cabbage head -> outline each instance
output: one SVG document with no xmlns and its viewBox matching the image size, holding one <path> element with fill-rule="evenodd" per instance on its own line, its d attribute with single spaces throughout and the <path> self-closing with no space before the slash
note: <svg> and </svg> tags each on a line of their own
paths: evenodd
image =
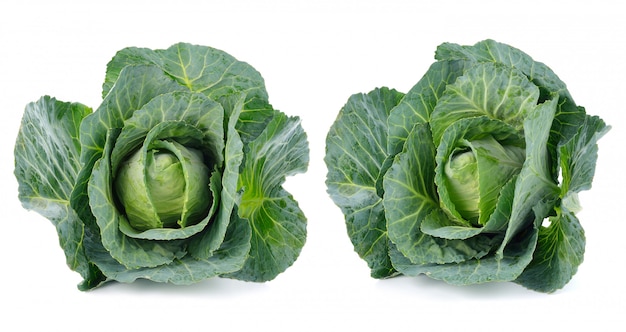
<svg viewBox="0 0 626 332">
<path fill-rule="evenodd" d="M 180 43 L 163 50 L 130 47 L 119 51 L 108 64 L 103 88 L 101 105 L 94 111 L 83 104 L 63 102 L 47 95 L 26 106 L 15 146 L 15 175 L 19 184 L 19 198 L 26 209 L 33 210 L 50 219 L 56 229 L 69 266 L 84 278 L 78 289 L 92 289 L 107 281 L 131 282 L 139 278 L 178 284 L 188 284 L 216 276 L 259 282 L 271 280 L 291 266 L 297 258 L 306 240 L 306 219 L 295 200 L 282 186 L 287 176 L 306 171 L 309 151 L 307 138 L 298 118 L 286 115 L 270 106 L 263 78 L 254 68 L 222 51 L 203 46 Z"/>
<path fill-rule="evenodd" d="M 599 117 L 587 115 L 584 108 L 576 105 L 563 82 L 547 67 L 516 48 L 491 40 L 486 40 L 470 46 L 445 43 L 436 48 L 436 60 L 421 79 L 405 94 L 386 87 L 351 96 L 339 113 L 326 138 L 327 187 L 329 195 L 344 214 L 348 233 L 356 251 L 369 265 L 372 277 L 385 278 L 401 274 L 412 276 L 423 274 L 456 285 L 474 284 L 495 281 L 512 281 L 537 291 L 552 292 L 563 287 L 572 277 L 583 260 L 585 241 L 584 232 L 575 214 L 580 208 L 576 194 L 591 187 L 597 156 L 597 141 L 609 128 Z"/>
</svg>

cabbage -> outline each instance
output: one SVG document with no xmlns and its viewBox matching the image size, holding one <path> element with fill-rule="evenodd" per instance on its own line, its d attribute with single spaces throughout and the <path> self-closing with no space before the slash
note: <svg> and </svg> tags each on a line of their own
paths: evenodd
<svg viewBox="0 0 626 332">
<path fill-rule="evenodd" d="M 575 214 L 580 208 L 576 194 L 591 187 L 597 156 L 597 141 L 610 129 L 600 118 L 586 114 L 585 109 L 575 104 L 564 83 L 547 67 L 516 48 L 491 40 L 485 40 L 469 47 L 445 42 L 436 49 L 436 60 L 421 79 L 406 94 L 384 87 L 351 96 L 340 111 L 326 138 L 327 187 L 329 195 L 344 214 L 349 237 L 356 251 L 369 265 L 372 277 L 384 278 L 402 274 L 412 276 L 423 274 L 452 284 L 463 285 L 497 281 L 513 281 L 535 291 L 553 292 L 568 283 L 583 260 L 585 244 L 584 232 Z"/>
<path fill-rule="evenodd" d="M 95 111 L 83 104 L 63 102 L 47 95 L 26 106 L 15 146 L 15 175 L 19 184 L 19 198 L 26 209 L 33 210 L 48 218 L 55 226 L 69 266 L 84 278 L 78 289 L 89 290 L 109 281 L 130 282 L 140 278 L 177 284 L 188 284 L 216 276 L 259 282 L 271 280 L 291 266 L 298 256 L 306 240 L 306 219 L 295 200 L 282 186 L 287 176 L 306 171 L 309 151 L 307 138 L 298 118 L 288 116 L 270 106 L 262 77 L 254 68 L 219 50 L 203 46 L 180 43 L 162 51 L 131 47 L 120 50 L 108 64 L 102 93 L 103 101 Z"/>
</svg>

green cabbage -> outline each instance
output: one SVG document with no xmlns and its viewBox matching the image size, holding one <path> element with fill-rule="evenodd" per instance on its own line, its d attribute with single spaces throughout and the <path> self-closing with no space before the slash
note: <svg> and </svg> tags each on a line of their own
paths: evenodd
<svg viewBox="0 0 626 332">
<path fill-rule="evenodd" d="M 327 187 L 329 195 L 344 214 L 349 236 L 357 253 L 369 264 L 373 278 L 383 278 L 401 274 L 413 276 L 422 274 L 454 284 L 463 285 L 495 281 L 513 281 L 533 290 L 549 293 L 561 288 L 572 278 L 583 259 L 585 243 L 584 231 L 574 213 L 579 210 L 577 192 L 591 188 L 597 157 L 597 141 L 610 129 L 600 118 L 586 114 L 584 108 L 576 105 L 563 82 L 548 67 L 515 48 L 489 39 L 470 46 L 445 43 L 436 48 L 436 61 L 414 87 L 406 94 L 387 88 L 378 88 L 366 94 L 354 94 L 340 111 L 326 138 Z"/>
<path fill-rule="evenodd" d="M 102 104 L 94 111 L 83 104 L 62 102 L 47 96 L 27 105 L 15 146 L 15 175 L 19 184 L 19 198 L 26 209 L 33 210 L 50 219 L 55 226 L 69 266 L 84 278 L 78 289 L 89 290 L 109 280 L 131 282 L 139 278 L 185 285 L 216 276 L 259 282 L 271 280 L 295 262 L 306 240 L 306 219 L 295 200 L 282 186 L 287 176 L 306 171 L 309 151 L 307 138 L 297 117 L 288 116 L 270 106 L 262 77 L 254 68 L 221 51 L 208 47 L 180 43 L 163 50 L 128 47 L 119 51 L 107 65 Z"/>
</svg>

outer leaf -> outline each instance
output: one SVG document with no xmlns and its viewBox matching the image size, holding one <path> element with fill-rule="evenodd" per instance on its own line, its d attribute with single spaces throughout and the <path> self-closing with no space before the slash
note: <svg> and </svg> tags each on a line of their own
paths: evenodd
<svg viewBox="0 0 626 332">
<path fill-rule="evenodd" d="M 595 171 L 598 150 L 597 141 L 610 129 L 599 117 L 586 116 L 584 122 L 580 124 L 580 128 L 576 136 L 559 148 L 559 162 L 562 172 L 563 182 L 561 186 L 562 197 L 565 197 L 569 192 L 575 193 L 590 189 Z"/>
<path fill-rule="evenodd" d="M 389 238 L 403 254 L 415 262 L 427 255 L 419 251 L 418 244 L 423 241 L 433 241 L 435 240 L 420 232 L 419 227 L 424 218 L 434 210 L 439 209 L 439 203 L 434 180 L 435 174 L 435 148 L 432 142 L 432 135 L 428 124 L 421 124 L 416 126 L 407 139 L 407 143 L 403 152 L 394 158 L 394 162 L 385 175 L 383 183 L 385 193 L 383 200 Z"/>
<path fill-rule="evenodd" d="M 156 50 L 163 60 L 163 69 L 170 75 L 175 77 L 177 81 L 188 87 L 192 91 L 205 93 L 209 98 L 215 100 L 220 97 L 236 93 L 245 93 L 248 98 L 258 97 L 267 100 L 267 93 L 265 89 L 264 81 L 259 73 L 247 63 L 239 61 L 222 51 L 213 48 L 182 43 L 178 43 L 165 50 Z"/>
<path fill-rule="evenodd" d="M 393 156 L 400 152 L 407 138 L 413 127 L 417 124 L 426 123 L 430 121 L 430 116 L 436 105 L 446 89 L 447 85 L 454 83 L 458 77 L 463 74 L 464 66 L 464 61 L 440 61 L 433 64 L 419 82 L 409 91 L 395 108 L 391 110 L 388 120 L 389 129 L 388 148 L 389 154 Z"/>
<path fill-rule="evenodd" d="M 509 67 L 514 67 L 522 72 L 536 85 L 542 88 L 542 98 L 549 98 L 552 94 L 556 93 L 565 99 L 571 99 L 565 85 L 552 70 L 542 63 L 533 60 L 530 56 L 518 49 L 506 44 L 487 39 L 470 46 L 466 46 L 450 43 L 444 43 L 438 46 L 434 57 L 438 60 L 461 60 L 477 62 L 488 62 L 499 63 Z"/>
<path fill-rule="evenodd" d="M 109 278 L 122 282 L 132 282 L 139 278 L 148 279 L 157 282 L 168 282 L 176 284 L 189 284 L 213 277 L 239 270 L 242 266 L 250 249 L 250 239 L 251 233 L 250 226 L 245 220 L 237 219 L 236 212 L 228 225 L 228 230 L 224 241 L 219 249 L 215 251 L 211 257 L 204 259 L 198 259 L 189 255 L 174 259 L 170 264 L 149 268 L 128 269 L 113 259 L 104 251 L 93 251 L 92 256 L 95 262 Z"/>
<path fill-rule="evenodd" d="M 529 116 L 524 123 L 524 128 L 526 143 L 526 159 L 517 179 L 509 224 L 502 244 L 497 253 L 499 257 L 503 255 L 504 249 L 515 235 L 529 225 L 529 219 L 538 218 L 542 220 L 549 212 L 542 216 L 532 215 L 533 211 L 541 210 L 538 205 L 552 206 L 558 195 L 559 189 L 552 179 L 547 143 L 550 132 L 550 128 L 557 106 L 557 100 L 553 99 L 537 106 Z"/>
<path fill-rule="evenodd" d="M 155 65 L 161 64 L 162 62 L 160 58 L 153 50 L 146 48 L 129 47 L 118 51 L 112 59 L 107 65 L 105 79 L 102 88 L 102 98 L 105 99 L 110 92 L 120 76 L 123 69 L 128 66 Z"/>
<path fill-rule="evenodd" d="M 551 223 L 549 227 L 541 227 L 536 251 L 532 261 L 523 273 L 515 282 L 528 288 L 543 292 L 552 292 L 563 287 L 572 277 L 576 273 L 578 266 L 582 263 L 585 249 L 585 235 L 577 217 L 572 212 L 565 209 L 557 209 L 557 217 L 550 217 Z"/>
<path fill-rule="evenodd" d="M 462 240 L 470 238 L 482 233 L 485 228 L 483 227 L 475 227 L 464 225 L 459 225 L 452 221 L 451 221 L 449 216 L 441 210 L 436 210 L 423 219 L 420 225 L 420 231 L 428 235 L 435 237 L 453 240 Z"/>
<path fill-rule="evenodd" d="M 540 228 L 538 247 L 532 262 L 516 282 L 526 287 L 543 292 L 552 292 L 563 287 L 572 277 L 576 273 L 578 266 L 582 263 L 585 249 L 585 238 L 583 229 L 574 213 L 578 210 L 577 192 L 589 189 L 594 175 L 597 156 L 597 142 L 609 129 L 602 120 L 596 117 L 587 116 L 580 128 L 577 135 L 559 149 L 560 153 L 559 158 L 564 180 L 561 186 L 562 205 L 556 208 L 557 215 L 550 218 L 550 226 Z"/>
<path fill-rule="evenodd" d="M 327 136 L 325 161 L 328 171 L 326 183 L 329 195 L 344 214 L 349 236 L 358 254 L 368 262 L 373 277 L 380 278 L 390 276 L 395 272 L 388 257 L 388 237 L 381 196 L 377 192 L 377 184 L 384 174 L 384 163 L 387 158 L 387 119 L 392 108 L 398 104 L 404 94 L 385 88 L 374 90 L 366 95 L 362 94 L 353 95 L 342 109 Z"/>
<path fill-rule="evenodd" d="M 78 138 L 79 126 L 83 118 L 91 113 L 91 109 L 78 103 L 67 103 L 45 96 L 35 102 L 27 105 L 15 145 L 15 175 L 19 184 L 19 198 L 26 209 L 35 211 L 47 218 L 53 223 L 59 236 L 59 242 L 65 253 L 67 264 L 71 269 L 80 273 L 84 280 L 79 286 L 80 289 L 88 289 L 96 286 L 104 280 L 102 274 L 89 260 L 84 251 L 84 225 L 70 206 L 69 199 L 80 168 L 80 146 Z"/>
<path fill-rule="evenodd" d="M 207 230 L 190 241 L 188 249 L 191 255 L 199 259 L 208 259 L 221 244 L 224 239 L 228 224 L 232 218 L 233 208 L 239 200 L 239 195 L 237 192 L 237 186 L 239 174 L 239 170 L 243 159 L 243 143 L 235 127 L 242 109 L 245 95 L 233 95 L 222 101 L 225 110 L 225 114 L 228 118 L 226 132 L 226 143 L 224 151 L 225 165 L 221 184 L 220 205 L 215 220 L 208 226 Z"/>
<path fill-rule="evenodd" d="M 516 279 L 532 258 L 537 240 L 537 229 L 531 229 L 526 233 L 518 235 L 518 239 L 504 251 L 502 258 L 498 258 L 494 255 L 490 255 L 477 259 L 470 259 L 462 262 L 446 264 L 413 264 L 397 250 L 392 250 L 391 253 L 392 260 L 397 270 L 406 275 L 413 276 L 424 274 L 432 278 L 442 280 L 452 284 L 461 285 L 473 284 L 496 281 L 511 281 Z"/>
<path fill-rule="evenodd" d="M 537 103 L 539 95 L 539 89 L 533 84 L 520 72 L 512 68 L 489 63 L 475 65 L 466 70 L 463 76 L 459 77 L 454 84 L 448 85 L 446 91 L 433 111 L 431 119 L 431 126 L 435 144 L 438 145 L 444 130 L 457 120 L 468 117 L 485 116 L 502 121 L 521 131 L 523 127 L 523 122 L 529 112 Z"/>
<path fill-rule="evenodd" d="M 267 101 L 267 93 L 265 89 L 264 81 L 260 74 L 251 66 L 244 62 L 239 61 L 227 53 L 213 48 L 183 43 L 179 43 L 163 50 L 153 50 L 142 48 L 127 48 L 118 52 L 108 65 L 106 80 L 103 86 L 103 95 L 106 95 L 116 81 L 118 74 L 126 65 L 149 64 L 157 66 L 182 85 L 193 92 L 201 92 L 214 100 L 233 93 L 245 93 L 248 99 L 259 98 Z"/>
<path fill-rule="evenodd" d="M 80 168 L 80 144 L 78 140 L 78 129 L 83 118 L 91 113 L 91 109 L 86 106 L 76 103 L 65 103 L 45 95 L 37 101 L 27 105 L 23 117 L 15 148 L 15 171 L 19 184 L 19 197 L 26 209 L 32 209 L 49 218 L 57 218 L 59 205 L 64 206 L 62 210 L 68 209 L 68 200 Z"/>
<path fill-rule="evenodd" d="M 265 129 L 276 113 L 273 107 L 267 101 L 260 98 L 251 98 L 244 101 L 236 124 L 236 128 L 240 136 L 243 143 L 247 144 L 259 136 Z M 220 103 L 224 103 L 228 104 L 227 100 L 234 98 L 230 96 L 219 98 Z"/>
<path fill-rule="evenodd" d="M 266 281 L 272 279 L 294 263 L 305 243 L 306 235 L 306 219 L 296 202 L 282 187 L 287 176 L 306 171 L 308 164 L 308 143 L 298 117 L 290 117 L 278 112 L 269 123 L 265 131 L 249 144 L 245 156 L 244 166 L 239 179 L 238 188 L 243 191 L 239 208 L 239 217 L 249 220 L 252 230 L 250 255 L 242 269 L 228 276 L 239 279 L 254 281 Z"/>
</svg>

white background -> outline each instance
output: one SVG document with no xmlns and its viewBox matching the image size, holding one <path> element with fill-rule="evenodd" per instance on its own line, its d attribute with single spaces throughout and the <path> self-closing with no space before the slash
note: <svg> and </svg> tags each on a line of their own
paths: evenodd
<svg viewBox="0 0 626 332">
<path fill-rule="evenodd" d="M 372 331 L 379 330 L 553 330 L 564 331 L 573 328 L 613 331 L 624 328 L 625 290 L 624 274 L 626 230 L 624 223 L 624 149 L 626 50 L 624 11 L 617 1 L 355 1 L 152 1 L 50 1 L 4 0 L 0 5 L 0 190 L 3 216 L 0 222 L 0 331 L 46 330 L 139 331 L 191 330 L 276 331 L 326 330 Z M 270 100 L 276 108 L 301 117 L 312 148 L 309 172 L 289 179 L 287 185 L 308 217 L 308 240 L 297 263 L 270 283 L 256 284 L 216 278 L 185 287 L 141 281 L 131 284 L 110 283 L 90 293 L 76 290 L 81 277 L 68 269 L 52 223 L 35 213 L 23 210 L 17 198 L 17 183 L 13 175 L 13 148 L 24 106 L 47 93 L 64 101 L 78 101 L 95 108 L 99 105 L 105 66 L 117 50 L 129 46 L 164 48 L 181 41 L 217 47 L 254 66 L 265 78 Z M 471 45 L 487 37 L 515 46 L 548 65 L 566 82 L 576 102 L 611 125 L 612 129 L 600 142 L 600 153 L 593 189 L 581 195 L 583 211 L 578 215 L 587 233 L 587 252 L 578 272 L 564 289 L 549 295 L 529 291 L 511 282 L 461 287 L 452 286 L 423 277 L 373 280 L 364 262 L 354 252 L 346 234 L 342 214 L 325 193 L 324 139 L 338 112 L 350 95 L 384 85 L 406 92 L 418 81 L 432 62 L 436 46 L 445 41 Z"/>
</svg>

